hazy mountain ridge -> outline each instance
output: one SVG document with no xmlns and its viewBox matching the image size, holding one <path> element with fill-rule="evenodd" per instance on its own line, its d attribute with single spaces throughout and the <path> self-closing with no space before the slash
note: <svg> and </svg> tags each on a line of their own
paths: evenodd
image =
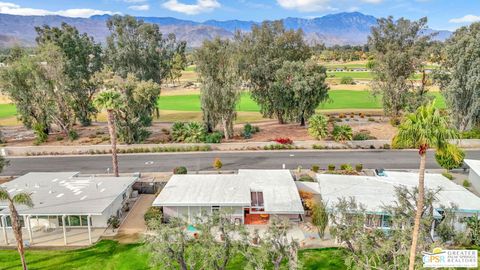
<svg viewBox="0 0 480 270">
<path fill-rule="evenodd" d="M 314 43 L 324 43 L 328 45 L 361 45 L 366 43 L 370 30 L 376 23 L 375 17 L 357 12 L 332 14 L 311 19 L 288 17 L 283 20 L 285 27 L 291 29 L 302 29 L 305 33 L 307 41 Z M 74 18 L 58 16 L 23 16 L 0 14 L 0 46 L 7 47 L 17 43 L 27 46 L 34 46 L 36 33 L 33 27 L 43 25 L 60 26 L 63 21 L 78 28 L 81 33 L 85 32 L 94 37 L 96 41 L 104 42 L 109 33 L 105 23 L 110 15 L 98 15 L 87 18 Z M 210 20 L 203 22 L 198 22 L 170 17 L 136 17 L 146 22 L 158 24 L 162 33 L 175 33 L 179 40 L 187 41 L 189 47 L 198 47 L 206 39 L 211 39 L 217 36 L 231 38 L 236 30 L 249 31 L 253 25 L 259 23 L 251 21 L 232 20 L 224 21 Z M 440 31 L 437 39 L 444 40 L 452 34 L 448 31 Z"/>
</svg>

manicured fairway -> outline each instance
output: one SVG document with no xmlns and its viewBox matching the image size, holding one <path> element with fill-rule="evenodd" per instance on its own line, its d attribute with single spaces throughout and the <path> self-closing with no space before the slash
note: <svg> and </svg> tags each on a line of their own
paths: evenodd
<svg viewBox="0 0 480 270">
<path fill-rule="evenodd" d="M 330 101 L 319 106 L 319 109 L 333 110 L 336 109 L 381 109 L 381 101 L 378 97 L 376 100 L 369 91 L 334 90 L 329 92 Z M 159 106 L 161 110 L 192 111 L 200 111 L 200 95 L 197 94 L 193 95 L 163 96 L 159 98 Z M 240 111 L 248 112 L 259 111 L 259 107 L 246 92 L 242 96 L 239 104 L 237 108 Z M 443 98 L 440 93 L 430 93 L 435 96 L 437 100 L 437 106 L 444 108 L 445 104 Z"/>
<path fill-rule="evenodd" d="M 39 269 L 50 269 L 61 270 L 80 269 L 117 270 L 156 269 L 149 266 L 149 256 L 144 249 L 142 244 L 120 244 L 114 241 L 105 240 L 90 248 L 77 250 L 57 251 L 27 251 L 26 258 L 30 270 Z M 343 250 L 334 248 L 326 249 L 313 249 L 300 251 L 299 258 L 304 265 L 304 269 L 335 270 L 346 269 L 343 260 Z M 21 268 L 21 266 L 18 254 L 15 250 L 0 250 L 0 269 L 8 269 L 12 270 Z M 244 260 L 241 256 L 237 256 L 232 260 L 227 269 L 236 270 L 244 269 Z"/>
<path fill-rule="evenodd" d="M 328 78 L 333 78 L 340 79 L 343 77 L 350 77 L 354 79 L 372 80 L 374 75 L 370 72 L 366 71 L 357 71 L 359 72 L 351 71 L 333 71 L 331 72 L 327 72 Z M 417 80 L 421 78 L 421 74 L 415 74 L 413 79 Z M 333 77 L 330 76 L 334 75 L 333 76 Z"/>
<path fill-rule="evenodd" d="M 14 104 L 0 104 L 0 118 L 10 117 L 15 115 L 16 113 L 16 108 Z"/>
</svg>

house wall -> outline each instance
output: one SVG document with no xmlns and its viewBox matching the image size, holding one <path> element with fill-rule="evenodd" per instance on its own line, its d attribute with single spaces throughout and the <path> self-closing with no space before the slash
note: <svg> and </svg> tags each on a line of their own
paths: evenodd
<svg viewBox="0 0 480 270">
<path fill-rule="evenodd" d="M 114 200 L 110 206 L 105 209 L 101 216 L 92 216 L 92 227 L 97 227 L 104 228 L 108 227 L 107 222 L 110 216 L 118 216 L 118 214 L 122 215 L 122 208 L 125 203 L 131 195 L 132 191 L 132 186 L 130 186 Z"/>
<path fill-rule="evenodd" d="M 188 223 L 195 223 L 195 217 L 201 216 L 202 212 L 203 213 L 211 214 L 211 206 L 177 206 L 179 207 L 171 206 L 163 206 L 163 212 L 164 218 L 167 222 L 171 217 L 176 217 L 185 219 Z M 220 207 L 220 209 L 224 211 L 228 211 L 231 215 L 233 219 L 238 218 L 243 220 L 243 207 Z"/>
<path fill-rule="evenodd" d="M 480 175 L 479 175 L 474 171 L 471 169 L 470 168 L 469 176 L 469 180 L 473 187 L 479 192 L 480 192 Z"/>
</svg>

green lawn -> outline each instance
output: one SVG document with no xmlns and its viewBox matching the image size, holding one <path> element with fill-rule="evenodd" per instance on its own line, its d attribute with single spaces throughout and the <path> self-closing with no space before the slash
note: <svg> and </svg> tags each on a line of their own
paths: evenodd
<svg viewBox="0 0 480 270">
<path fill-rule="evenodd" d="M 380 98 L 374 99 L 369 91 L 334 90 L 336 91 L 329 91 L 330 101 L 319 106 L 319 109 L 331 110 L 336 109 L 381 109 L 381 103 L 379 99 Z M 200 111 L 200 95 L 194 95 L 162 96 L 159 100 L 159 109 L 164 110 L 191 111 Z M 248 93 L 244 93 L 241 97 L 241 99 L 237 107 L 238 111 L 249 112 L 259 111 L 259 107 L 251 98 Z M 435 96 L 437 100 L 437 106 L 444 108 L 445 106 L 444 100 L 440 93 L 430 93 Z"/>
<path fill-rule="evenodd" d="M 119 244 L 118 242 L 107 240 L 103 240 L 94 246 L 86 249 L 61 251 L 63 250 L 49 251 L 40 251 L 38 250 L 26 252 L 26 259 L 30 270 L 39 269 L 53 269 L 57 270 L 64 269 L 98 269 L 106 270 L 113 269 L 117 270 L 128 269 L 154 269 L 149 264 L 149 256 L 143 249 L 142 244 Z M 304 269 L 318 269 L 339 270 L 345 268 L 342 257 L 344 252 L 341 249 L 331 248 L 325 249 L 312 249 L 300 251 L 299 256 L 304 265 Z M 0 269 L 7 269 L 12 270 L 21 268 L 19 257 L 16 250 L 0 250 Z M 237 256 L 230 263 L 228 269 L 235 270 L 239 270 L 244 269 L 244 262 L 242 256 Z"/>
<path fill-rule="evenodd" d="M 330 97 L 330 101 L 324 104 L 320 105 L 318 109 L 326 110 L 345 109 L 381 109 L 381 100 L 373 98 L 369 91 L 336 90 L 329 92 Z M 165 110 L 189 112 L 197 112 L 201 111 L 200 104 L 200 94 L 192 94 L 190 95 L 161 96 L 159 100 L 159 107 L 161 110 Z M 259 112 L 259 106 L 253 101 L 248 93 L 243 93 L 237 108 L 239 112 Z M 15 106 L 11 104 L 0 104 L 0 119 L 12 117 L 16 114 Z M 445 104 L 443 96 L 439 92 L 430 93 L 435 96 L 437 101 L 437 106 L 441 108 L 445 108 Z"/>
</svg>

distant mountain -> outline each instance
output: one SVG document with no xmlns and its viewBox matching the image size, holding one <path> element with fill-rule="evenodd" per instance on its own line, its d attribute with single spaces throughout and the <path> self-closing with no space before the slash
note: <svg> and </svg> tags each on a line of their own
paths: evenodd
<svg viewBox="0 0 480 270">
<path fill-rule="evenodd" d="M 366 43 L 371 27 L 377 24 L 375 17 L 357 12 L 339 13 L 311 19 L 289 17 L 282 20 L 287 29 L 303 29 L 307 42 L 314 43 L 323 43 L 328 46 L 335 45 L 361 45 Z M 0 46 L 7 47 L 17 43 L 28 46 L 34 46 L 36 33 L 33 27 L 42 25 L 59 26 L 63 21 L 78 28 L 80 32 L 85 32 L 94 37 L 97 41 L 104 42 L 109 33 L 105 23 L 111 15 L 96 15 L 89 18 L 74 18 L 58 16 L 23 16 L 0 14 Z M 206 39 L 211 39 L 217 36 L 224 38 L 232 38 L 236 30 L 249 31 L 252 26 L 260 23 L 252 21 L 231 20 L 225 21 L 210 20 L 203 22 L 198 22 L 170 17 L 136 17 L 146 22 L 158 24 L 162 33 L 175 33 L 178 39 L 186 41 L 189 47 L 198 47 Z M 440 31 L 435 39 L 444 40 L 452 34 L 448 31 Z"/>
</svg>

